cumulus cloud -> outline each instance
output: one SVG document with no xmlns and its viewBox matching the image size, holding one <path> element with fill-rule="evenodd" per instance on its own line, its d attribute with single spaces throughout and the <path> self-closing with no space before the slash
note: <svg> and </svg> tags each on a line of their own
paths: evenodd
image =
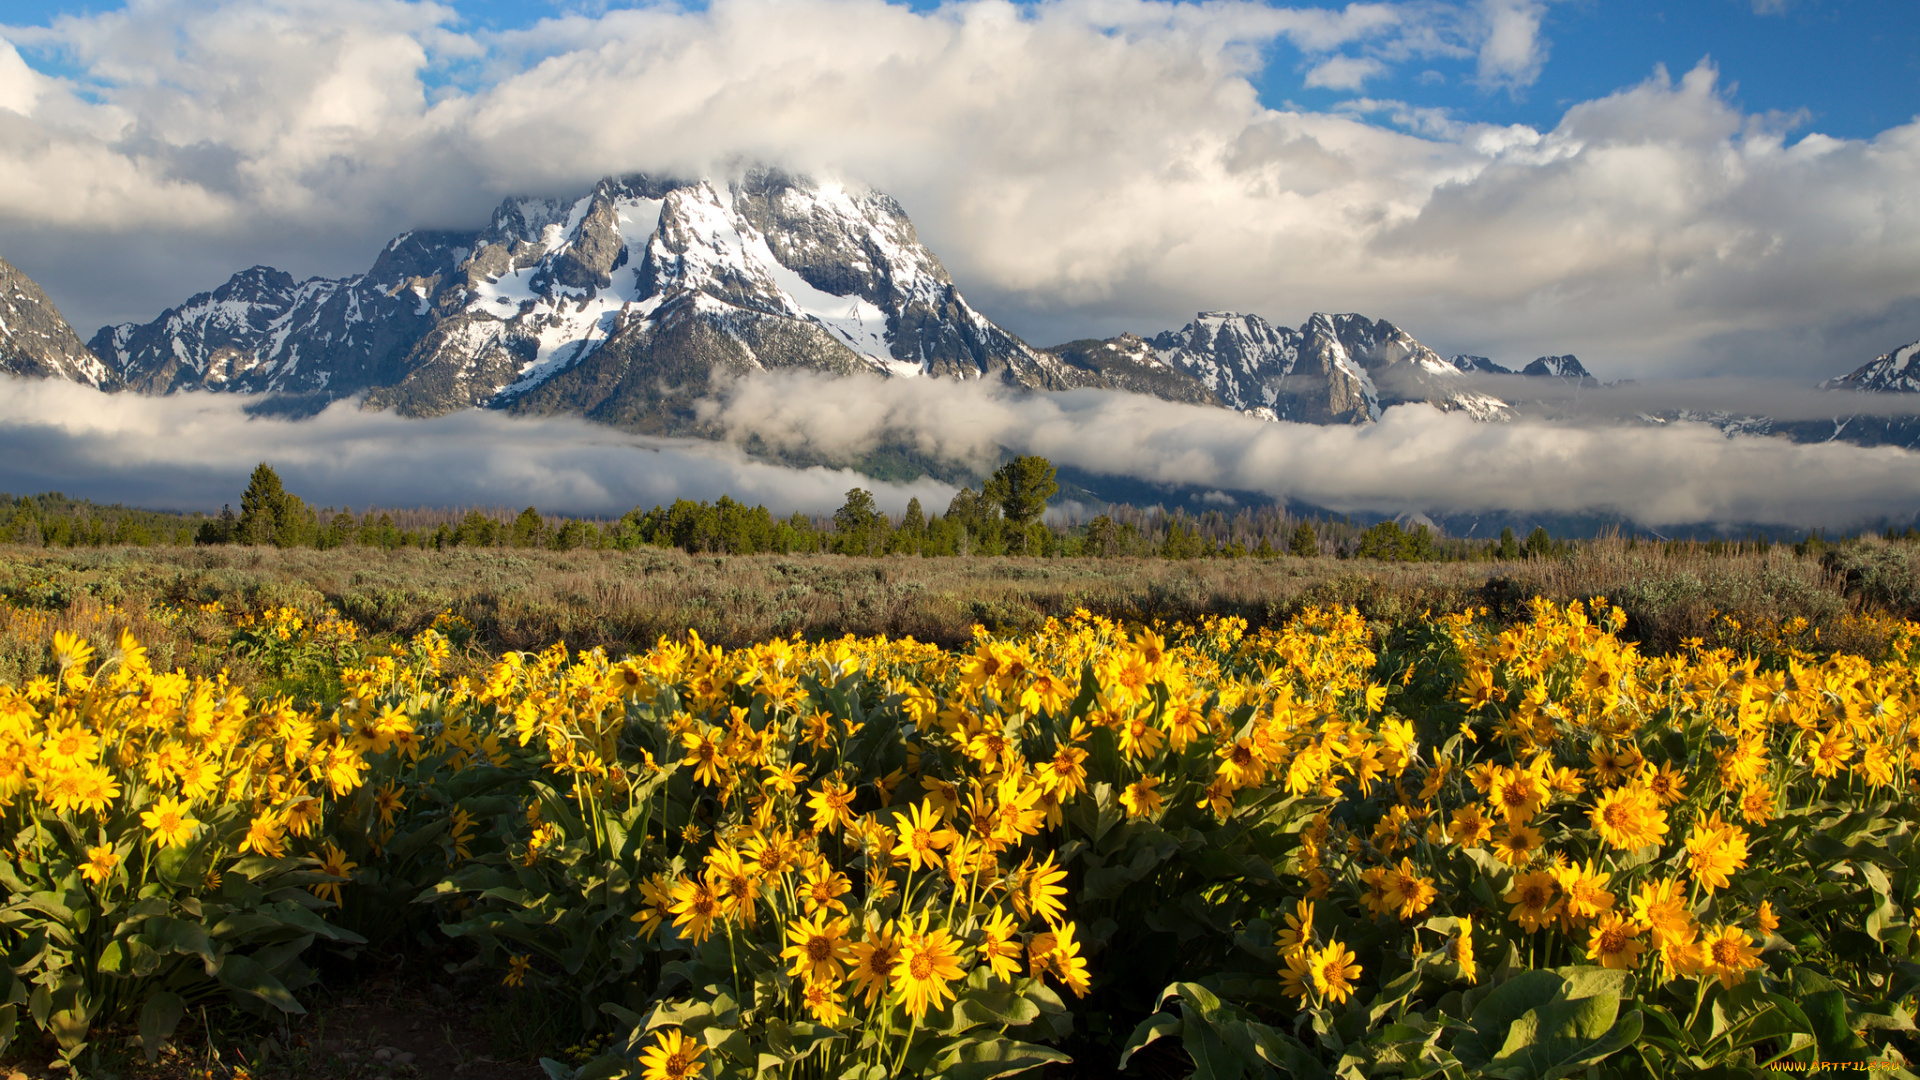
<svg viewBox="0 0 1920 1080">
<path fill-rule="evenodd" d="M 802 373 L 742 380 L 704 404 L 706 416 L 740 439 L 751 434 L 773 446 L 830 457 L 849 457 L 897 440 L 936 457 L 990 467 L 1004 450 L 1038 455 L 1100 475 L 1132 477 L 1162 484 L 1244 491 L 1344 512 L 1387 514 L 1488 512 L 1621 514 L 1646 526 L 1729 524 L 1841 528 L 1884 519 L 1910 519 L 1920 493 L 1920 456 L 1910 451 L 1839 444 L 1797 445 L 1781 439 L 1726 435 L 1706 424 L 1551 423 L 1535 420 L 1488 424 L 1421 405 L 1390 408 L 1374 426 L 1270 424 L 1212 409 L 1093 389 L 1035 396 L 977 383 L 956 385 L 925 380 L 831 380 Z"/>
<path fill-rule="evenodd" d="M 1478 53 L 1478 75 L 1483 83 L 1512 89 L 1530 85 L 1536 81 L 1547 57 L 1548 44 L 1540 32 L 1546 5 L 1536 0 L 1484 0 L 1482 8 L 1488 31 Z"/>
<path fill-rule="evenodd" d="M 0 32 L 13 46 L 62 59 L 73 78 L 24 73 L 0 50 L 0 253 L 41 280 L 84 333 L 103 320 L 142 319 L 256 261 L 304 274 L 363 270 L 384 240 L 407 227 L 476 225 L 505 193 L 577 193 L 601 174 L 643 169 L 684 174 L 751 159 L 868 182 L 899 197 L 977 307 L 1035 342 L 1179 325 L 1199 309 L 1236 308 L 1294 324 L 1316 309 L 1389 317 L 1437 348 L 1516 361 L 1571 350 L 1605 377 L 1714 372 L 1826 377 L 1920 334 L 1920 204 L 1904 195 L 1920 165 L 1920 123 L 1845 141 L 1740 111 L 1708 64 L 1572 106 L 1551 130 L 1484 124 L 1403 106 L 1323 112 L 1263 107 L 1248 78 L 1281 49 L 1327 84 L 1360 85 L 1368 66 L 1459 64 L 1490 87 L 1526 87 L 1548 55 L 1539 0 L 1353 4 L 1337 9 L 1154 0 L 953 0 L 926 12 L 869 0 L 730 0 L 562 16 L 510 34 L 466 29 L 450 6 L 407 0 L 147 0 L 120 10 Z"/>
<path fill-rule="evenodd" d="M 1364 57 L 1335 56 L 1325 59 L 1313 67 L 1304 78 L 1304 86 L 1336 89 L 1359 90 L 1367 79 L 1378 76 L 1386 70 L 1386 65 L 1374 58 Z"/>
<path fill-rule="evenodd" d="M 315 418 L 297 421 L 247 415 L 248 399 L 238 395 L 188 394 L 162 398 L 104 394 L 75 384 L 0 377 L 0 488 L 20 494 L 49 490 L 148 507 L 206 511 L 236 502 L 256 461 L 270 462 L 289 488 L 315 504 L 381 506 L 535 505 L 547 512 L 613 516 L 681 498 L 712 499 L 724 494 L 783 513 L 832 513 L 853 486 L 872 490 L 882 508 L 898 514 L 912 498 L 943 509 L 955 489 L 934 481 L 886 484 L 840 468 L 788 468 L 749 458 L 729 444 L 640 438 L 575 419 L 522 420 L 491 412 L 469 411 L 429 420 L 408 420 L 338 402 Z"/>
</svg>

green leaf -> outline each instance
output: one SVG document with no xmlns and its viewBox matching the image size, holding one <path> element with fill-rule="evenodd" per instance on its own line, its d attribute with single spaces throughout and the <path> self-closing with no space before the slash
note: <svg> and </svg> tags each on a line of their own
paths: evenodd
<svg viewBox="0 0 1920 1080">
<path fill-rule="evenodd" d="M 51 1012 L 45 1025 L 63 1051 L 69 1054 L 76 1052 L 84 1043 L 93 1018 L 100 1004 L 89 994 L 85 978 L 76 973 L 64 976 L 50 996 Z"/>
<path fill-rule="evenodd" d="M 1328 1075 L 1323 1065 L 1310 1049 L 1297 1040 L 1262 1024 L 1248 1022 L 1246 1027 L 1261 1057 L 1269 1063 L 1285 1070 L 1297 1080 L 1323 1080 Z"/>
<path fill-rule="evenodd" d="M 1637 1010 L 1619 1018 L 1620 1001 L 1631 992 L 1632 976 L 1626 972 L 1586 966 L 1523 972 L 1494 990 L 1474 1007 L 1470 1020 L 1473 1029 L 1459 1034 L 1452 1050 L 1470 1073 L 1483 1071 L 1532 1080 L 1552 1080 L 1597 1061 L 1629 1045 L 1639 1034 L 1645 1021 Z"/>
<path fill-rule="evenodd" d="M 218 971 L 218 980 L 229 989 L 269 1005 L 287 1014 L 303 1015 L 305 1011 L 280 981 L 256 961 L 249 957 L 229 954 L 223 959 Z"/>
<path fill-rule="evenodd" d="M 145 930 L 136 938 L 159 954 L 173 953 L 199 955 L 203 960 L 210 975 L 216 971 L 220 959 L 201 924 L 168 917 L 149 918 Z"/>
<path fill-rule="evenodd" d="M 262 947 L 251 954 L 251 958 L 265 970 L 276 975 L 296 959 L 314 940 L 314 935 L 307 934 L 290 940 Z"/>
<path fill-rule="evenodd" d="M 4 1053 L 14 1039 L 17 1028 L 17 1015 L 18 1009 L 16 1005 L 10 1003 L 5 1005 L 0 1005 L 0 1054 Z"/>
<path fill-rule="evenodd" d="M 1039 1018 L 1041 1011 L 1037 1005 L 1023 996 L 1002 992 L 968 991 L 943 1012 L 951 1019 L 937 1028 L 929 1024 L 930 1029 L 947 1036 L 957 1035 L 976 1027 L 993 1024 L 1009 1027 L 1017 1027 Z"/>
<path fill-rule="evenodd" d="M 1006 1038 L 987 1040 L 966 1040 L 942 1054 L 936 1061 L 936 1073 L 945 1080 L 993 1080 L 1018 1074 L 1050 1064 L 1067 1064 L 1073 1060 L 1070 1056 L 1050 1048 Z"/>
<path fill-rule="evenodd" d="M 144 1002 L 138 1017 L 139 1040 L 147 1060 L 150 1064 L 156 1061 L 164 1040 L 172 1035 L 185 1011 L 185 1001 L 177 994 L 167 991 L 156 991 Z"/>
<path fill-rule="evenodd" d="M 1134 1053 L 1161 1038 L 1181 1035 L 1184 1023 L 1181 1018 L 1168 1013 L 1156 1013 L 1142 1021 L 1135 1029 L 1122 1050 L 1117 1069 L 1124 1070 Z"/>
</svg>

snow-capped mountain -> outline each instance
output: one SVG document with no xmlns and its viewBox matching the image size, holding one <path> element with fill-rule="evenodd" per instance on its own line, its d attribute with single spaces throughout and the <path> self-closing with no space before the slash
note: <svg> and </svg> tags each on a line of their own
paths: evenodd
<svg viewBox="0 0 1920 1080">
<path fill-rule="evenodd" d="M 1204 311 L 1180 330 L 1161 333 L 1150 342 L 1162 363 L 1193 376 L 1227 406 L 1271 419 L 1313 423 L 1367 423 L 1378 419 L 1384 406 L 1422 400 L 1443 408 L 1463 410 L 1480 419 L 1495 420 L 1510 415 L 1504 402 L 1463 385 L 1463 372 L 1389 322 L 1352 314 L 1332 315 L 1317 313 L 1298 329 L 1273 326 L 1257 315 Z"/>
<path fill-rule="evenodd" d="M 1516 374 L 1513 370 L 1497 363 L 1484 356 L 1458 354 L 1447 361 L 1459 371 L 1466 374 L 1488 374 L 1507 375 Z"/>
<path fill-rule="evenodd" d="M 150 394 L 199 389 L 306 396 L 325 402 L 397 379 L 408 352 L 435 324 L 427 283 L 449 272 L 471 247 L 471 239 L 459 233 L 410 233 L 386 246 L 368 273 L 343 279 L 312 278 L 298 282 L 282 271 L 260 265 L 241 272 L 211 292 L 198 294 L 149 323 L 103 327 L 88 344 L 128 387 Z"/>
<path fill-rule="evenodd" d="M 1920 392 L 1920 340 L 1881 355 L 1847 375 L 1827 380 L 1820 384 L 1822 389 L 1833 390 L 1883 392 Z"/>
<path fill-rule="evenodd" d="M 607 179 L 576 199 L 509 198 L 478 233 L 408 233 L 391 242 L 364 276 L 301 281 L 259 266 L 145 324 L 103 328 L 92 346 L 131 386 L 149 393 L 197 388 L 307 395 L 315 404 L 365 391 L 369 404 L 423 416 L 479 405 L 531 412 L 573 412 L 638 430 L 682 430 L 694 423 L 691 408 L 717 373 L 796 367 L 828 372 L 999 378 L 1038 390 L 1100 383 L 1001 329 L 972 309 L 894 200 L 878 192 L 758 170 L 730 182 L 680 181 L 643 176 Z"/>
<path fill-rule="evenodd" d="M 1247 313 L 1203 312 L 1181 329 L 1034 349 L 972 308 L 893 198 L 857 185 L 757 169 L 727 178 L 686 180 L 640 175 L 610 178 L 571 198 L 517 197 L 503 200 L 483 229 L 409 232 L 386 244 L 363 275 L 301 280 L 269 267 L 253 267 L 145 323 L 102 328 L 85 347 L 34 283 L 0 262 L 0 371 L 152 394 L 192 389 L 270 394 L 280 411 L 313 410 L 346 396 L 418 417 L 473 407 L 579 415 L 639 432 L 711 435 L 697 407 L 727 377 L 771 368 L 902 377 L 990 378 L 1037 391 L 1106 388 L 1292 422 L 1366 425 L 1396 403 L 1421 402 L 1488 421 L 1564 415 L 1573 397 L 1606 391 L 1573 355 L 1541 356 L 1517 371 L 1479 355 L 1441 356 L 1389 321 L 1317 312 L 1295 329 Z M 1706 421 L 1731 432 L 1920 446 L 1920 419 L 1859 415 L 1841 405 L 1833 421 L 1776 423 L 1766 417 L 1661 412 L 1646 422 Z M 1834 391 L 1920 391 L 1920 341 L 1821 385 Z"/>
<path fill-rule="evenodd" d="M 1075 379 L 1081 385 L 1123 390 L 1182 403 L 1226 407 L 1226 403 L 1203 382 L 1160 357 L 1151 343 L 1131 332 L 1111 339 L 1083 339 L 1052 347 L 1046 350 L 1071 368 Z"/>
<path fill-rule="evenodd" d="M 1527 376 L 1560 378 L 1575 381 L 1583 385 L 1599 386 L 1598 380 L 1594 379 L 1574 355 L 1564 355 L 1539 357 L 1524 367 L 1520 373 Z"/>
<path fill-rule="evenodd" d="M 107 389 L 118 388 L 114 375 L 85 346 L 38 284 L 5 261 L 0 259 L 0 372 L 30 377 L 65 379 Z"/>
</svg>

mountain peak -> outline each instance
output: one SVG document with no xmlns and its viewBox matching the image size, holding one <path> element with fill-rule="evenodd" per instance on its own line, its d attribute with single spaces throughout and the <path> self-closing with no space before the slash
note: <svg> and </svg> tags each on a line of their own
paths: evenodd
<svg viewBox="0 0 1920 1080">
<path fill-rule="evenodd" d="M 1521 371 L 1522 375 L 1537 377 L 1553 377 L 1578 381 L 1584 384 L 1597 382 L 1573 354 L 1554 356 L 1542 356 L 1529 363 Z"/>
<path fill-rule="evenodd" d="M 1845 376 L 1827 380 L 1820 384 L 1822 389 L 1873 392 L 1920 392 L 1920 340 L 1885 353 Z"/>
<path fill-rule="evenodd" d="M 115 377 L 84 344 L 37 283 L 0 258 L 0 372 L 36 378 L 60 378 L 108 389 L 118 386 Z"/>
</svg>

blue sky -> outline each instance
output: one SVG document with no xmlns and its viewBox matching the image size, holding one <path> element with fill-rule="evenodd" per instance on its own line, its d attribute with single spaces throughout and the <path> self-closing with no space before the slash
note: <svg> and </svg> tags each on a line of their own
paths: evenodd
<svg viewBox="0 0 1920 1080">
<path fill-rule="evenodd" d="M 1551 128 L 1569 106 L 1639 82 L 1661 65 L 1677 75 L 1710 57 L 1733 92 L 1729 96 L 1748 113 L 1802 113 L 1802 127 L 1842 138 L 1866 138 L 1920 115 L 1920 1 L 1903 0 L 1559 0 L 1546 6 L 1540 28 L 1547 56 L 1534 83 L 1521 87 L 1479 85 L 1473 60 L 1441 57 L 1387 64 L 1358 90 L 1308 86 L 1305 77 L 1317 61 L 1282 41 L 1267 50 L 1265 68 L 1253 78 L 1265 105 L 1328 110 L 1362 97 L 1440 109 L 1461 120 Z M 596 15 L 632 5 L 617 3 L 556 3 L 549 0 L 449 0 L 460 17 L 454 28 L 470 31 L 520 31 L 562 14 Z M 8 0 L 6 24 L 45 26 L 62 14 L 100 14 L 123 5 L 52 0 Z M 28 63 L 47 73 L 77 74 L 56 52 L 27 52 Z M 1322 0 L 1297 0 L 1286 7 L 1340 10 L 1351 5 Z M 906 6 L 925 11 L 939 5 L 917 1 Z M 1344 51 L 1357 57 L 1368 55 L 1363 47 Z"/>
<path fill-rule="evenodd" d="M 1659 64 L 1677 75 L 1710 56 L 1726 81 L 1738 85 L 1732 99 L 1749 112 L 1807 112 L 1807 127 L 1838 137 L 1863 138 L 1912 119 L 1920 110 L 1920 3 L 1913 0 L 1793 0 L 1759 12 L 1750 0 L 1569 0 L 1548 7 L 1541 28 L 1550 53 L 1534 85 L 1512 91 L 1474 87 L 1470 62 L 1398 68 L 1365 87 L 1368 95 L 1451 109 L 1476 120 L 1551 128 L 1569 106 L 1641 81 Z M 1263 96 L 1271 105 L 1288 98 L 1308 107 L 1328 108 L 1350 95 L 1338 91 L 1301 88 L 1298 64 L 1276 55 L 1261 81 Z"/>
</svg>

